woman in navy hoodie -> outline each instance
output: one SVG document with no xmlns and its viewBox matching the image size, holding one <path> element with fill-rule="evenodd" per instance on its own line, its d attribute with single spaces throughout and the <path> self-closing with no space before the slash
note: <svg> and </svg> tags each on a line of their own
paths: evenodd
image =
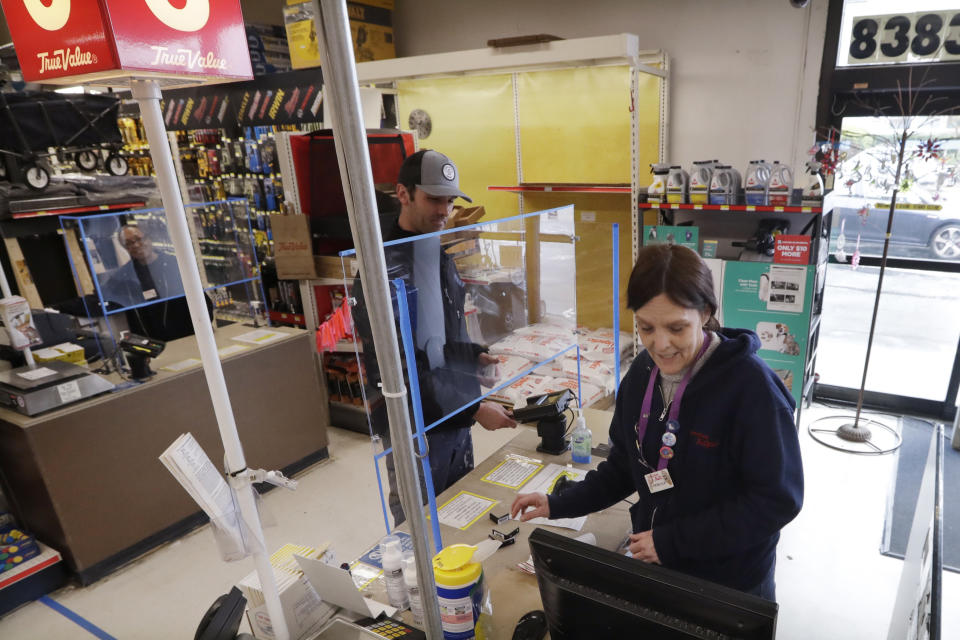
<svg viewBox="0 0 960 640">
<path fill-rule="evenodd" d="M 796 516 L 803 502 L 803 473 L 792 398 L 777 375 L 756 355 L 761 341 L 752 331 L 720 327 L 714 316 L 717 308 L 710 270 L 694 251 L 675 245 L 655 245 L 641 249 L 628 286 L 628 305 L 634 312 L 644 350 L 635 359 L 620 386 L 610 430 L 610 455 L 593 472 L 558 496 L 520 494 L 513 503 L 511 513 L 525 521 L 536 517 L 569 518 L 602 510 L 637 493 L 636 503 L 630 508 L 633 530 L 628 551 L 635 557 L 770 599 L 775 600 L 774 571 L 779 530 Z"/>
</svg>

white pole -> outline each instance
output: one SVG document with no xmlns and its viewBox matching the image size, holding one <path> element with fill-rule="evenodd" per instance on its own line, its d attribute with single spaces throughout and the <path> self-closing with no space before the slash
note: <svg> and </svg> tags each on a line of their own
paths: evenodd
<svg viewBox="0 0 960 640">
<path fill-rule="evenodd" d="M 132 80 L 132 95 L 138 102 L 151 153 L 171 238 L 180 272 L 205 374 L 226 456 L 227 472 L 234 473 L 247 469 L 211 325 L 209 321 L 196 259 L 188 230 L 185 210 L 177 182 L 160 106 L 161 92 L 155 80 Z M 258 550 L 253 556 L 276 640 L 288 640 L 289 635 L 269 557 L 264 550 Z M 255 502 L 254 491 L 249 479 L 241 474 L 245 481 L 235 487 L 243 523 L 254 536 L 259 549 L 265 548 L 263 532 Z"/>
<path fill-rule="evenodd" d="M 4 270 L 1 263 L 0 266 L 0 291 L 2 291 L 3 297 L 8 298 L 12 296 L 8 281 Z M 35 368 L 35 362 L 30 348 L 26 347 L 23 351 L 27 365 L 31 368 Z"/>
</svg>

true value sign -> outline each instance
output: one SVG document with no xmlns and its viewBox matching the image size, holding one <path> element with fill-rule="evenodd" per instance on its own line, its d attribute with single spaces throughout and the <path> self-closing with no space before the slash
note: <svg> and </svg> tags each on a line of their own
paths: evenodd
<svg viewBox="0 0 960 640">
<path fill-rule="evenodd" d="M 46 83 L 101 82 L 109 85 L 111 79 L 135 77 L 146 78 L 182 78 L 195 83 L 220 79 L 245 79 L 253 77 L 239 0 L 0 0 L 14 43 L 25 81 Z"/>
</svg>

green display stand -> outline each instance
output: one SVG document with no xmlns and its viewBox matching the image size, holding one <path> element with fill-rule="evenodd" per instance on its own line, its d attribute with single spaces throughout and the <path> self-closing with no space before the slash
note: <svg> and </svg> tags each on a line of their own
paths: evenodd
<svg viewBox="0 0 960 640">
<path fill-rule="evenodd" d="M 761 342 L 759 354 L 784 382 L 799 406 L 801 401 L 810 327 L 810 314 L 814 283 L 815 267 L 762 263 L 729 261 L 725 263 L 722 305 L 725 326 L 752 330 L 757 334 Z"/>
</svg>

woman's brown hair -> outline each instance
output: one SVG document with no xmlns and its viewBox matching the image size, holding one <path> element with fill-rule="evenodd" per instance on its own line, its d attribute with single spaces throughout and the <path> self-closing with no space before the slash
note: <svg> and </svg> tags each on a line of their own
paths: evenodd
<svg viewBox="0 0 960 640">
<path fill-rule="evenodd" d="M 718 307 L 714 291 L 712 274 L 704 262 L 694 251 L 679 245 L 658 244 L 644 247 L 639 250 L 637 260 L 630 276 L 627 291 L 627 307 L 635 311 L 660 294 L 664 294 L 676 305 L 701 312 L 707 310 L 710 316 L 704 328 L 716 331 L 721 327 L 715 317 Z"/>
</svg>

